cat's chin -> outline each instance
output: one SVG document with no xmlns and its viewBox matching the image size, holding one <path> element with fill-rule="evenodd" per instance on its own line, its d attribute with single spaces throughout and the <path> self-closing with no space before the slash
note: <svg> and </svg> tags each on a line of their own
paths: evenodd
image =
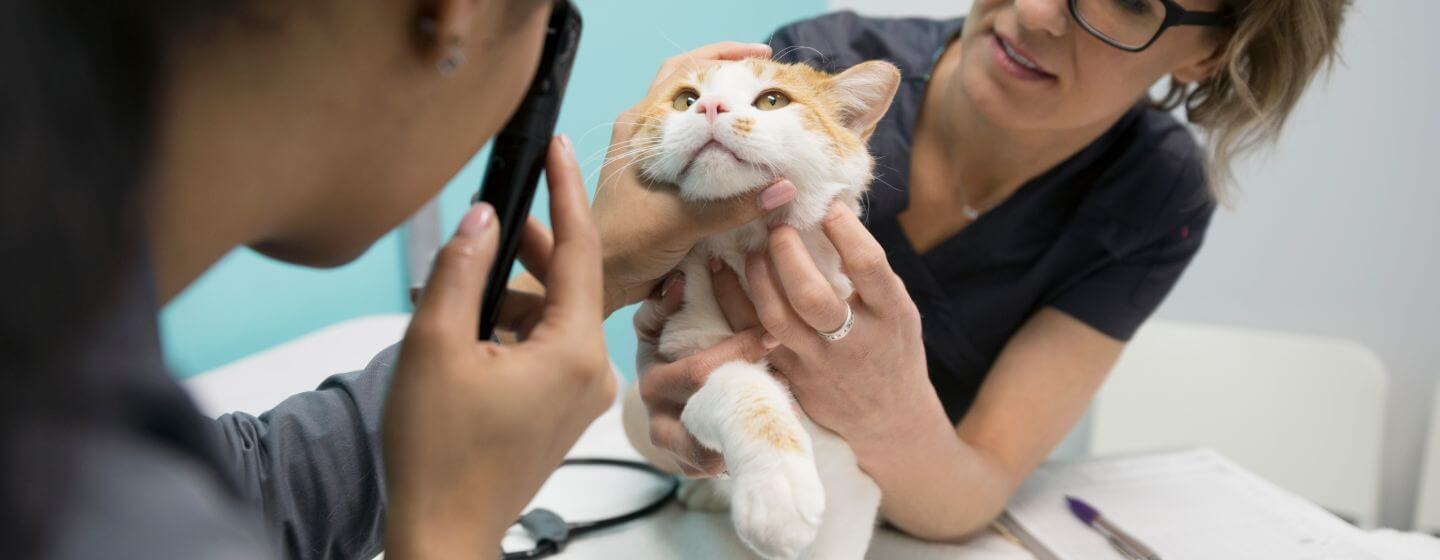
<svg viewBox="0 0 1440 560">
<path fill-rule="evenodd" d="M 693 170 L 678 182 L 680 193 L 683 198 L 694 201 L 715 201 L 737 197 L 773 184 L 777 178 L 773 173 L 747 164 L 730 166 L 728 170 L 705 170 L 701 172 Z"/>
</svg>

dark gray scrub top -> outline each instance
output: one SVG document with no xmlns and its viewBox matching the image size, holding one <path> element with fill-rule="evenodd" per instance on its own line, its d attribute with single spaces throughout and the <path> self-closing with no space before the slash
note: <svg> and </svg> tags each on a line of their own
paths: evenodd
<svg viewBox="0 0 1440 560">
<path fill-rule="evenodd" d="M 237 412 L 214 419 L 203 416 L 188 395 L 168 374 L 160 352 L 153 281 L 147 268 L 137 267 L 122 297 L 95 331 L 83 336 L 77 385 L 66 389 L 106 408 L 54 436 L 71 454 L 63 480 L 43 517 L 49 520 L 44 558 L 83 559 L 167 559 L 370 558 L 380 552 L 384 521 L 385 496 L 379 435 L 382 406 L 396 347 L 383 351 L 362 371 L 332 376 L 315 390 L 290 397 L 259 417 Z M 13 469 L 2 476 L 18 476 Z M 492 551 L 476 551 L 476 558 Z"/>
<path fill-rule="evenodd" d="M 1189 132 L 1169 114 L 1140 102 L 1098 139 L 1058 165 L 1024 184 L 1014 195 L 953 236 L 923 254 L 913 248 L 896 219 L 908 205 L 911 139 L 935 57 L 962 29 L 964 18 L 948 20 L 866 18 L 842 11 L 789 25 L 775 32 L 770 43 L 781 61 L 806 63 L 834 73 L 872 58 L 894 62 L 902 71 L 902 82 L 893 104 L 868 143 L 877 160 L 876 176 L 865 202 L 867 223 L 920 310 L 930 377 L 952 421 L 958 421 L 970 407 L 983 380 L 1008 340 L 1038 310 L 1052 306 L 1117 340 L 1128 340 L 1171 290 L 1199 248 L 1216 205 L 1209 194 L 1201 152 Z"/>
</svg>

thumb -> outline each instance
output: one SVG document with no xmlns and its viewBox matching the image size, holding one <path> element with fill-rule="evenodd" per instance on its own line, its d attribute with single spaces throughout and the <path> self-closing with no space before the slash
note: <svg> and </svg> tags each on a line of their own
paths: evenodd
<svg viewBox="0 0 1440 560">
<path fill-rule="evenodd" d="M 755 220 L 767 213 L 793 201 L 797 193 L 796 186 L 787 179 L 781 179 L 764 189 L 731 199 L 722 204 L 707 204 L 696 210 L 699 214 L 694 221 L 706 236 L 726 231 Z"/>
<path fill-rule="evenodd" d="M 433 267 L 411 323 L 434 329 L 428 332 L 442 332 L 456 336 L 468 336 L 468 341 L 474 341 L 478 334 L 478 313 L 487 278 L 497 251 L 498 235 L 494 210 L 488 203 L 481 202 L 472 207 L 462 219 L 455 235 L 436 255 Z"/>
</svg>

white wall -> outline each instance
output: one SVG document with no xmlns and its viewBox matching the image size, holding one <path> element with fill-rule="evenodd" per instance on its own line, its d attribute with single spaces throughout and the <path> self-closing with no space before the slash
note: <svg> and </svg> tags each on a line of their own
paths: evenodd
<svg viewBox="0 0 1440 560">
<path fill-rule="evenodd" d="M 1204 249 L 1159 315 L 1171 318 L 1323 334 L 1355 339 L 1378 351 L 1391 371 L 1391 388 L 1383 463 L 1382 524 L 1403 529 L 1411 526 L 1432 388 L 1440 377 L 1440 246 L 1440 182 L 1429 170 L 1440 158 L 1440 91 L 1440 39 L 1430 29 L 1440 18 L 1440 3 L 1429 0 L 1361 0 L 1351 13 L 1343 36 L 1345 64 L 1311 90 L 1290 123 L 1284 137 L 1269 157 L 1245 163 L 1238 171 L 1241 191 L 1235 211 L 1218 214 Z M 832 7 L 876 14 L 949 16 L 965 12 L 970 2 L 941 0 L 831 0 Z"/>
</svg>

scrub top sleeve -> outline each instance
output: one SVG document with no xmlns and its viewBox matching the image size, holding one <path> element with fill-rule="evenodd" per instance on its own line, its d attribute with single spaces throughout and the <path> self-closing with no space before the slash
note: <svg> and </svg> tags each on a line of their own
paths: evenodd
<svg viewBox="0 0 1440 560">
<path fill-rule="evenodd" d="M 1116 340 L 1128 341 L 1168 295 L 1201 247 L 1214 206 L 1208 204 L 1189 213 L 1184 218 L 1162 232 L 1159 239 L 1130 254 L 1106 263 L 1065 289 L 1050 301 L 1049 305 L 1085 323 Z"/>
<path fill-rule="evenodd" d="M 364 370 L 330 377 L 315 390 L 292 396 L 259 417 L 241 413 L 228 414 L 216 420 L 229 461 L 246 499 L 260 506 L 272 533 L 280 539 L 285 558 L 370 558 L 381 552 L 386 494 L 380 440 L 383 405 L 397 351 L 398 344 L 379 353 Z"/>
</svg>

